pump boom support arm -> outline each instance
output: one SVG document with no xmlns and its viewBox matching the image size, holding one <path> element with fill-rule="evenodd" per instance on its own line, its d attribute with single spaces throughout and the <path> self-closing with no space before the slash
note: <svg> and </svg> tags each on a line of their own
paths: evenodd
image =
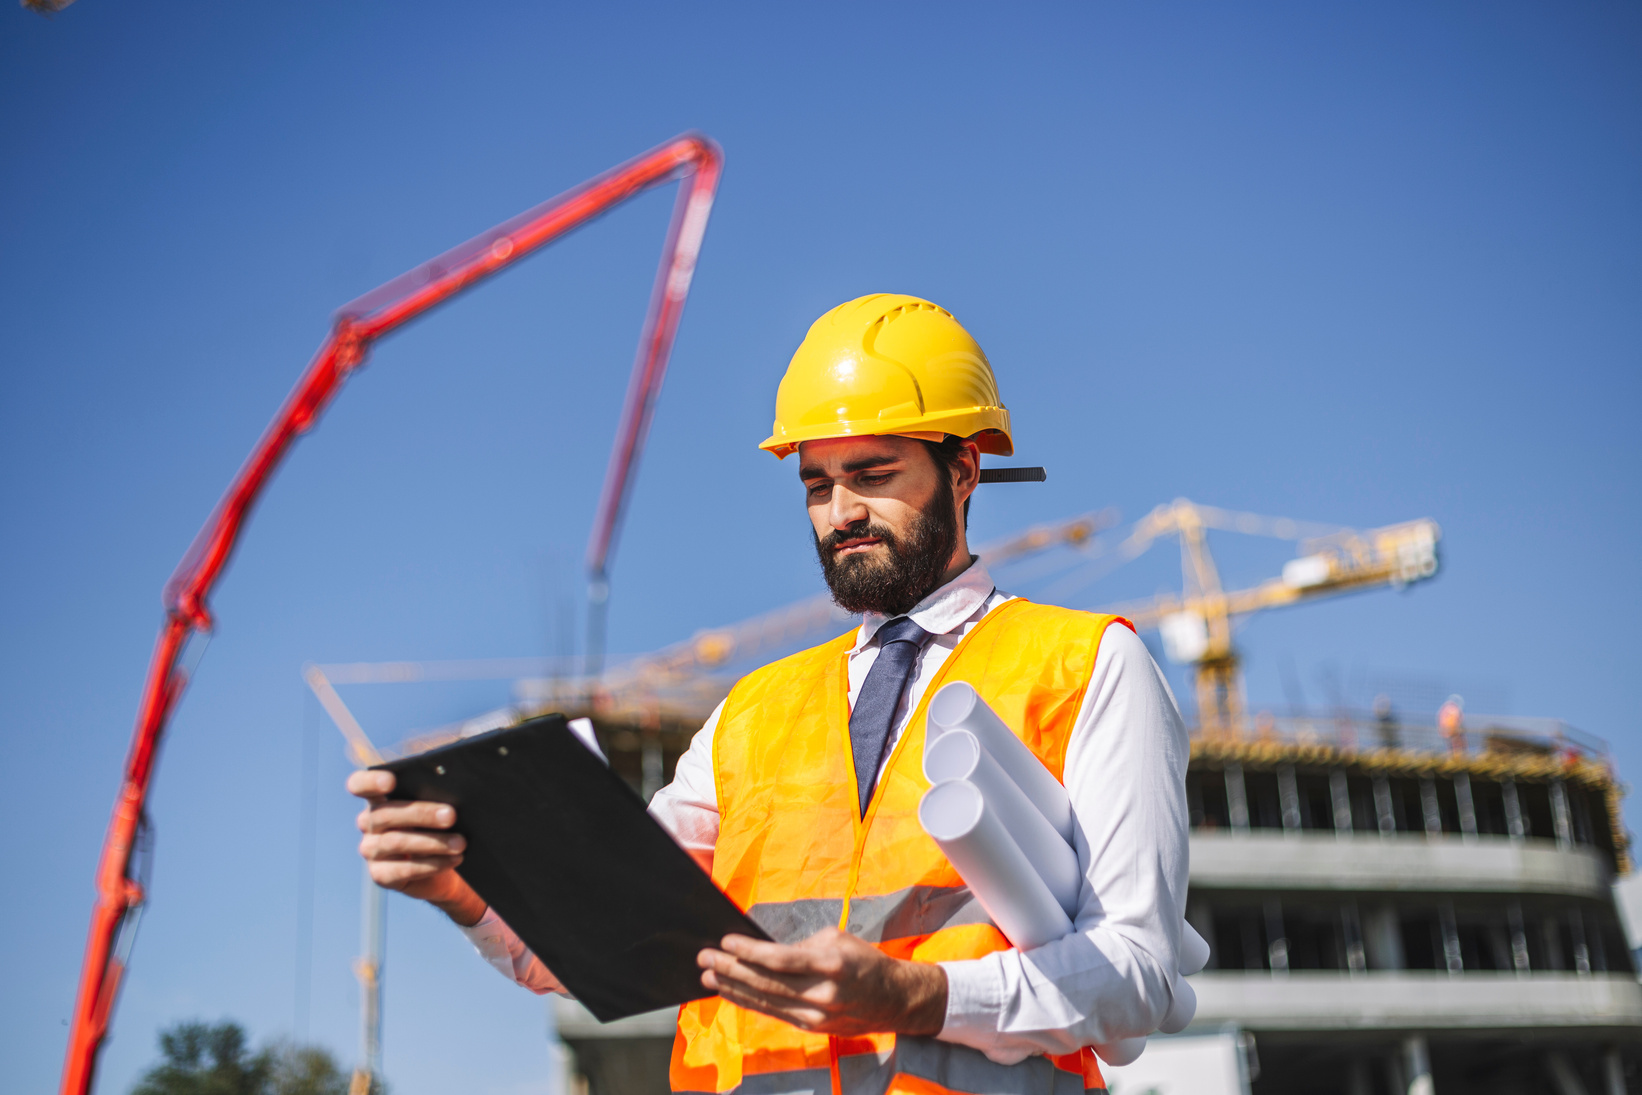
<svg viewBox="0 0 1642 1095">
<path fill-rule="evenodd" d="M 88 1095 L 99 1050 L 107 1032 L 144 892 L 131 870 L 160 739 L 189 676 L 184 654 L 190 639 L 212 629 L 208 598 L 230 557 L 252 507 L 296 439 L 311 428 L 349 375 L 365 362 L 373 342 L 640 193 L 678 178 L 681 182 L 590 541 L 588 562 L 603 572 L 676 333 L 722 167 L 722 153 L 714 142 L 700 134 L 684 134 L 512 219 L 363 296 L 338 311 L 332 331 L 207 520 L 163 590 L 165 616 L 151 660 L 119 792 L 99 860 L 94 904 L 62 1076 L 60 1095 Z"/>
</svg>

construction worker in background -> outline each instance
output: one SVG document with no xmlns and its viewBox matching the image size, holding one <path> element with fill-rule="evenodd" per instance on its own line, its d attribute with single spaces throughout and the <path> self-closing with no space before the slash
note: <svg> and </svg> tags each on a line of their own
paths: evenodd
<svg viewBox="0 0 1642 1095">
<path fill-rule="evenodd" d="M 1463 726 L 1463 698 L 1457 695 L 1451 695 L 1439 708 L 1437 719 L 1439 731 L 1448 744 L 1451 752 L 1457 755 L 1462 754 L 1466 751 L 1465 736 Z"/>
<path fill-rule="evenodd" d="M 888 1092 L 1074 1095 L 1106 1088 L 1091 1047 L 1154 1032 L 1170 1006 L 1187 884 L 1186 732 L 1162 674 L 1125 620 L 1028 602 L 1001 592 L 966 542 L 967 515 L 982 453 L 1012 455 L 1011 426 L 986 355 L 950 313 L 918 297 L 878 294 L 840 305 L 814 323 L 779 385 L 773 434 L 760 446 L 782 458 L 795 453 L 823 575 L 838 605 L 863 617 L 859 629 L 748 674 L 708 719 L 649 810 L 777 943 L 732 935 L 699 955 L 703 984 L 718 995 L 683 1006 L 670 1068 L 675 1091 L 884 1095 Z M 925 703 L 946 680 L 967 680 L 1065 785 L 1076 814 L 1075 848 L 1084 878 L 1072 935 L 1024 953 L 1010 946 L 918 823 Z M 558 981 L 454 871 L 465 848 L 449 805 L 385 802 L 392 774 L 366 771 L 351 775 L 348 789 L 366 800 L 361 849 L 375 881 L 443 908 L 498 970 L 537 993 L 559 990 Z M 735 500 L 721 497 L 703 511 L 722 522 Z"/>
</svg>

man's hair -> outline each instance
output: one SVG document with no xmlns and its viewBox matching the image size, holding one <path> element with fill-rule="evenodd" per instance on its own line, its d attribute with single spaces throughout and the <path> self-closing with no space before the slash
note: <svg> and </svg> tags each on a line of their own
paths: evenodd
<svg viewBox="0 0 1642 1095">
<path fill-rule="evenodd" d="M 939 472 L 946 476 L 946 480 L 950 484 L 953 474 L 964 451 L 963 446 L 964 439 L 951 435 L 946 435 L 940 443 L 919 439 L 921 444 L 925 447 Z M 962 515 L 963 527 L 966 533 L 972 496 L 964 501 Z"/>
</svg>

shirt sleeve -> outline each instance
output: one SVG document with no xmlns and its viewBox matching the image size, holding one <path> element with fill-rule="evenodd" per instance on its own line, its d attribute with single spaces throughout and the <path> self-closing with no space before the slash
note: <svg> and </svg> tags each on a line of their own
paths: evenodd
<svg viewBox="0 0 1642 1095">
<path fill-rule="evenodd" d="M 1074 844 L 1084 877 L 1072 934 L 1026 953 L 1012 948 L 972 960 L 941 963 L 948 976 L 948 1011 L 940 1039 L 976 1047 L 993 1060 L 1011 1064 L 1034 1054 L 1060 1054 L 1154 1032 L 1172 1004 L 1187 883 L 1188 823 L 1184 786 L 1188 747 L 1183 721 L 1163 675 L 1139 637 L 1118 623 L 1107 628 L 1068 748 L 1064 779 L 1075 814 Z"/>
<path fill-rule="evenodd" d="M 692 739 L 689 749 L 679 758 L 672 782 L 655 793 L 649 805 L 649 812 L 701 866 L 704 871 L 711 872 L 714 851 L 719 830 L 719 816 L 713 760 L 715 731 L 723 708 L 722 700 Z"/>
<path fill-rule="evenodd" d="M 710 872 L 719 819 L 712 760 L 714 735 L 723 704 L 719 703 L 676 766 L 674 781 L 654 794 L 649 807 L 650 813 L 705 870 Z M 493 909 L 488 909 L 478 923 L 461 929 L 483 958 L 506 977 L 540 995 L 552 992 L 569 995 L 555 977 Z"/>
<path fill-rule="evenodd" d="M 569 995 L 548 969 L 525 945 L 507 924 L 490 908 L 475 925 L 460 928 L 483 958 L 504 976 L 540 995 L 551 993 Z"/>
</svg>

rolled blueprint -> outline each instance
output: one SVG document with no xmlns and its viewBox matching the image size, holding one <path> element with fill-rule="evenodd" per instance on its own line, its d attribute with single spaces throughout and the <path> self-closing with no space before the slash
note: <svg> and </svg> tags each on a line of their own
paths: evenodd
<svg viewBox="0 0 1642 1095">
<path fill-rule="evenodd" d="M 966 682 L 952 682 L 929 701 L 923 772 L 934 785 L 920 804 L 920 820 L 1005 936 L 1023 952 L 1071 933 L 1071 922 L 1082 877 L 1072 845 L 1072 811 L 1064 787 Z M 1210 956 L 1210 946 L 1190 924 L 1182 920 L 1177 976 L 1171 979 L 1171 1005 L 1157 1028 L 1166 1035 L 1184 1031 L 1194 1017 L 1198 998 L 1185 977 L 1203 970 Z M 1127 1065 L 1140 1057 L 1148 1041 L 1143 1035 L 1093 1047 L 1100 1059 L 1114 1066 Z"/>
<path fill-rule="evenodd" d="M 933 783 L 955 779 L 967 780 L 979 790 L 989 810 L 994 813 L 1068 916 L 1075 915 L 1082 877 L 1075 852 L 970 731 L 951 728 L 926 748 L 923 764 L 925 775 Z"/>
<path fill-rule="evenodd" d="M 1179 973 L 1184 976 L 1196 974 L 1206 967 L 1210 954 L 1210 946 L 1188 921 L 1183 923 L 1180 951 L 1178 958 Z"/>
<path fill-rule="evenodd" d="M 1184 978 L 1203 970 L 1210 956 L 1210 946 L 1189 922 L 1183 922 L 1180 947 L 1177 962 L 1180 976 L 1171 981 L 1173 996 L 1171 1006 L 1158 1028 L 1164 1034 L 1175 1034 L 1185 1029 L 1194 1017 L 1197 1004 L 1196 992 Z"/>
<path fill-rule="evenodd" d="M 1171 1006 L 1157 1028 L 1164 1034 L 1175 1034 L 1185 1029 L 1194 1017 L 1197 1004 L 1195 991 L 1183 976 L 1173 979 L 1171 986 L 1173 996 Z"/>
<path fill-rule="evenodd" d="M 1093 1046 L 1095 1052 L 1105 1063 L 1120 1067 L 1131 1063 L 1140 1057 L 1147 1044 L 1147 1038 L 1143 1035 L 1106 1044 Z"/>
<path fill-rule="evenodd" d="M 956 681 L 943 686 L 931 700 L 927 711 L 926 753 L 947 730 L 962 729 L 970 731 L 1066 842 L 1073 840 L 1072 812 L 1065 789 L 1032 752 L 1002 721 L 967 682 Z"/>
<path fill-rule="evenodd" d="M 1195 1014 L 1197 1003 L 1195 991 L 1182 975 L 1171 982 L 1172 1004 L 1157 1028 L 1162 1034 L 1176 1034 L 1186 1029 Z M 1114 1066 L 1124 1066 L 1139 1058 L 1146 1047 L 1147 1038 L 1143 1036 L 1131 1038 L 1093 1047 L 1097 1055 L 1105 1062 Z M 1186 930 L 1201 942 L 1201 938 L 1188 925 Z"/>
<path fill-rule="evenodd" d="M 964 780 L 948 780 L 935 784 L 920 801 L 919 816 L 923 828 L 936 842 L 1001 932 L 1020 950 L 1026 951 L 1072 933 L 1071 920 L 974 784 Z"/>
</svg>

